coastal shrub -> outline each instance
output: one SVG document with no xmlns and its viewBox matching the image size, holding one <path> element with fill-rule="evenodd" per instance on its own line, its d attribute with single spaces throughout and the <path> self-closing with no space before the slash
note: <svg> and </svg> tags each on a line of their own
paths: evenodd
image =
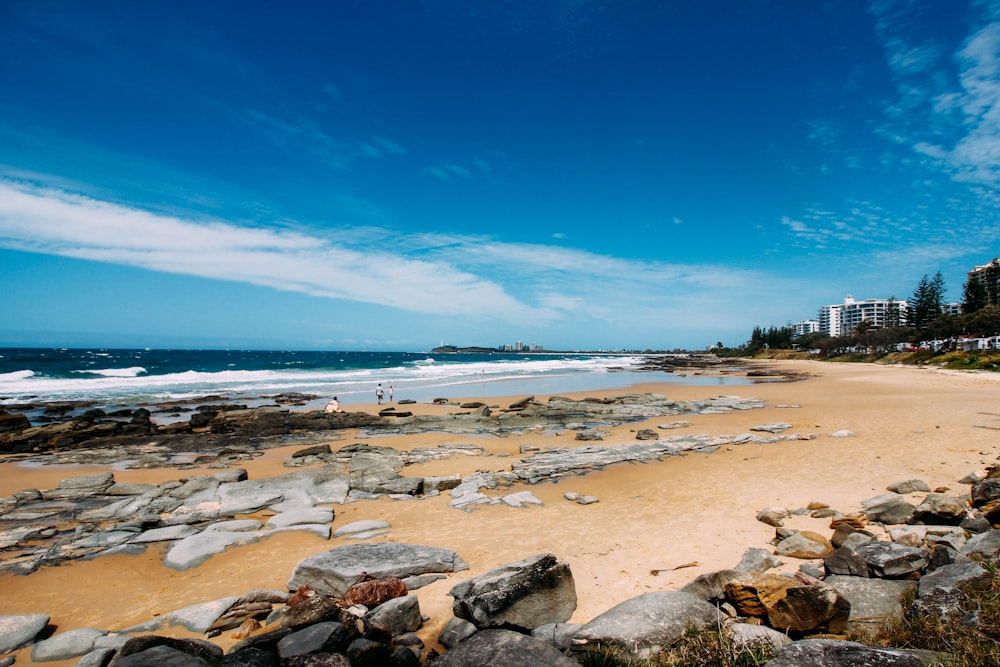
<svg viewBox="0 0 1000 667">
<path fill-rule="evenodd" d="M 761 667 L 775 654 L 775 648 L 768 642 L 756 642 L 736 645 L 727 634 L 717 629 L 689 629 L 680 640 L 654 658 L 643 660 L 635 658 L 617 649 L 606 648 L 589 651 L 578 658 L 583 667 Z"/>
<path fill-rule="evenodd" d="M 890 648 L 919 649 L 935 652 L 938 656 L 932 667 L 1000 667 L 1000 567 L 990 560 L 979 563 L 991 574 L 989 581 L 964 587 L 957 618 L 944 618 L 931 614 L 904 614 L 901 618 L 891 621 L 882 628 L 852 637 L 858 641 Z M 908 610 L 915 601 L 915 593 L 909 593 L 902 598 L 903 609 Z"/>
</svg>

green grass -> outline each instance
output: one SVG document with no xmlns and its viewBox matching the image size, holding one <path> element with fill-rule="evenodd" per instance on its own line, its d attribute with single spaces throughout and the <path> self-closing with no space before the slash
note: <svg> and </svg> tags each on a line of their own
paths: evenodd
<svg viewBox="0 0 1000 667">
<path fill-rule="evenodd" d="M 689 629 L 679 641 L 654 658 L 648 659 L 637 659 L 620 650 L 609 648 L 596 649 L 583 654 L 577 658 L 584 667 L 761 667 L 773 656 L 775 649 L 769 642 L 753 642 L 737 646 L 727 634 L 717 629 Z"/>
</svg>

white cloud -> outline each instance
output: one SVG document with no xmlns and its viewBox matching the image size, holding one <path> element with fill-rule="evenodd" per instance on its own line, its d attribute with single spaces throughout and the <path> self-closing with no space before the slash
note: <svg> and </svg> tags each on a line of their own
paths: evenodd
<svg viewBox="0 0 1000 667">
<path fill-rule="evenodd" d="M 809 298 L 797 280 L 778 278 L 763 271 L 711 265 L 686 265 L 625 259 L 565 247 L 499 242 L 483 235 L 403 234 L 388 229 L 358 228 L 315 231 L 242 227 L 229 223 L 158 214 L 61 190 L 0 179 L 0 247 L 137 267 L 156 271 L 239 282 L 320 297 L 381 305 L 424 315 L 445 316 L 453 322 L 512 322 L 544 329 L 589 327 L 598 323 L 612 331 L 628 331 L 630 321 L 643 330 L 673 331 L 736 328 L 785 319 L 784 311 Z M 796 296 L 777 301 L 763 295 L 776 293 Z"/>
<path fill-rule="evenodd" d="M 887 138 L 897 135 L 919 155 L 930 158 L 930 163 L 946 170 L 957 180 L 994 184 L 1000 181 L 1000 26 L 995 9 L 991 12 L 988 2 L 979 4 L 970 20 L 973 27 L 964 43 L 953 48 L 954 56 L 946 59 L 947 51 L 941 42 L 917 36 L 920 7 L 881 0 L 871 3 L 888 62 L 896 80 L 898 96 L 885 109 L 894 126 L 882 132 Z"/>
<path fill-rule="evenodd" d="M 528 317 L 546 319 L 550 314 L 544 309 L 530 307 L 507 294 L 499 284 L 440 262 L 415 260 L 398 255 L 349 248 L 306 233 L 241 227 L 223 222 L 204 222 L 161 215 L 61 191 L 0 182 L 0 247 L 132 266 L 172 273 L 235 281 L 318 296 L 378 304 L 415 312 L 448 315 L 487 316 L 513 320 Z"/>
</svg>

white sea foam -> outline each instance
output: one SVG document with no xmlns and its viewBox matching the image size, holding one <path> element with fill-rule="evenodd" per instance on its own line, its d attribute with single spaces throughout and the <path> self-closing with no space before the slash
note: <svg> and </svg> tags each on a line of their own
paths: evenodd
<svg viewBox="0 0 1000 667">
<path fill-rule="evenodd" d="M 597 355 L 577 358 L 534 358 L 465 361 L 461 356 L 438 361 L 429 358 L 392 367 L 345 370 L 289 368 L 278 370 L 228 370 L 213 372 L 193 371 L 156 375 L 139 366 L 77 371 L 74 377 L 51 377 L 24 370 L 0 375 L 0 402 L 20 402 L 30 397 L 48 401 L 88 399 L 111 402 L 130 402 L 176 400 L 211 394 L 220 394 L 235 398 L 252 397 L 284 392 L 297 392 L 327 396 L 338 395 L 343 402 L 373 401 L 375 384 L 394 385 L 395 398 L 429 399 L 438 393 L 470 396 L 503 395 L 525 391 L 551 393 L 627 384 L 626 377 L 609 374 L 610 369 L 634 367 L 641 358 L 637 356 L 602 357 Z"/>
<path fill-rule="evenodd" d="M 145 368 L 141 367 L 132 367 L 128 368 L 96 369 L 79 370 L 71 371 L 74 373 L 81 373 L 97 375 L 108 377 L 134 377 L 147 372 Z"/>
</svg>

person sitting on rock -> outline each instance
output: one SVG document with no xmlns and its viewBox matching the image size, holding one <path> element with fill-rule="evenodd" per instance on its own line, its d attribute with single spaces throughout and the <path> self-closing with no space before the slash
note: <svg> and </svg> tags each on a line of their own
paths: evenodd
<svg viewBox="0 0 1000 667">
<path fill-rule="evenodd" d="M 335 397 L 327 403 L 323 411 L 328 414 L 331 413 L 340 412 L 341 410 L 337 397 Z"/>
</svg>

